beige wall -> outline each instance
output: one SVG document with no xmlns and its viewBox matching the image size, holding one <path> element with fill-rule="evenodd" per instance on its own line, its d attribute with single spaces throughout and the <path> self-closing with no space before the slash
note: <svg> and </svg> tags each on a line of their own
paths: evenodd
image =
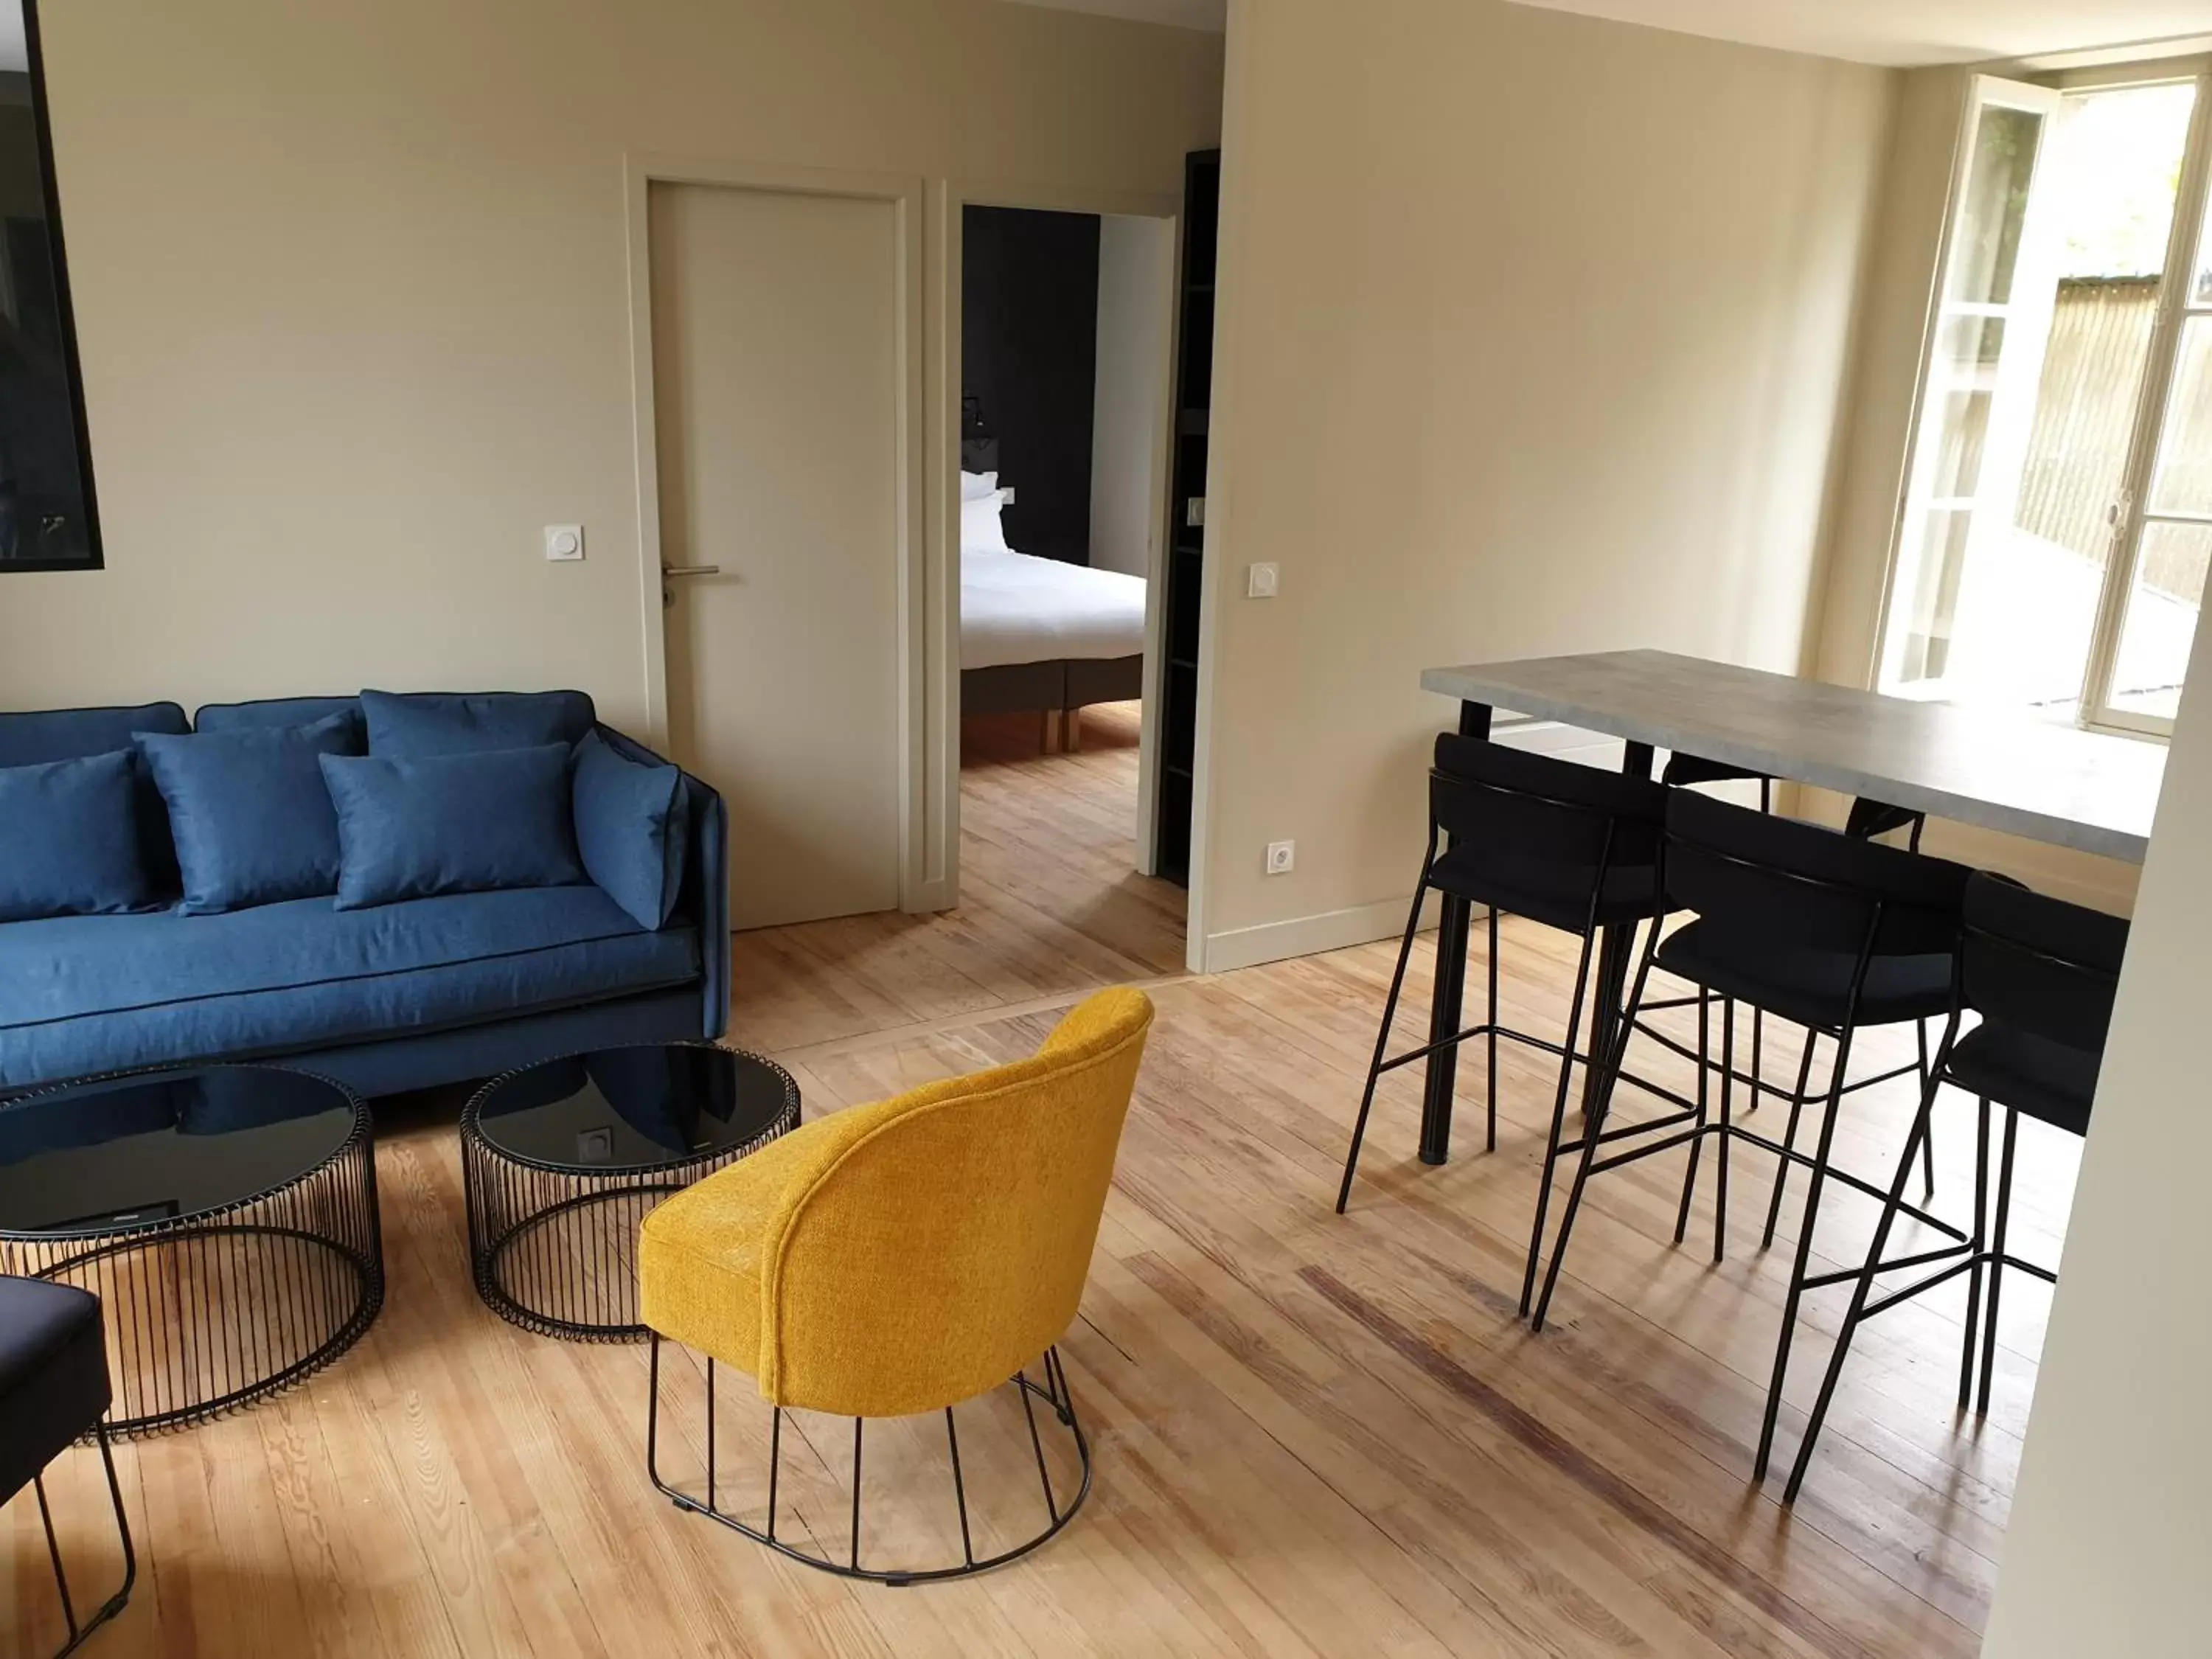
<svg viewBox="0 0 2212 1659">
<path fill-rule="evenodd" d="M 620 721 L 645 710 L 623 171 L 626 152 L 1179 194 L 1183 154 L 1218 135 L 1220 38 L 988 0 L 378 0 L 378 4 L 295 6 L 279 0 L 76 0 L 45 15 L 51 94 L 108 565 L 105 573 L 0 578 L 0 707 L 39 707 L 171 696 L 185 700 L 387 685 L 582 686 Z M 547 565 L 540 526 L 581 520 L 588 527 L 586 563 Z"/>
<path fill-rule="evenodd" d="M 1664 647 L 1790 672 L 1799 667 L 1826 518 L 1855 294 L 1865 261 L 1893 97 L 1891 73 L 1483 0 L 1253 0 L 1233 12 L 1225 134 L 1223 308 L 1212 410 L 1210 799 L 1204 817 L 1203 926 L 1214 966 L 1394 930 L 1421 847 L 1425 744 L 1454 710 L 1417 688 L 1424 664 L 1635 646 Z M 1281 598 L 1243 600 L 1243 567 L 1261 559 L 1281 564 Z M 1267 842 L 1297 839 L 1296 872 L 1262 875 Z"/>
<path fill-rule="evenodd" d="M 2212 1208 L 2204 1202 L 2204 1172 L 2212 1164 L 2203 1029 L 2212 888 L 2203 854 L 2212 835 L 2212 633 L 2201 629 L 2164 788 L 2088 1140 L 2069 1221 L 2062 1275 L 2045 1341 L 1986 1646 L 1987 1659 L 2197 1659 L 2212 1648 L 2212 1418 L 2207 1414 L 2207 1377 L 2212 1377 L 2212 1322 L 2206 1318 L 2205 1263 L 2212 1258 Z"/>
</svg>

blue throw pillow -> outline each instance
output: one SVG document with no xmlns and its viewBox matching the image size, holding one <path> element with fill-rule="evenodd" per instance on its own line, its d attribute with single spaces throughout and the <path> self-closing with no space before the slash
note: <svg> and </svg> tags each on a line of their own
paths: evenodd
<svg viewBox="0 0 2212 1659">
<path fill-rule="evenodd" d="M 575 743 L 592 725 L 594 715 L 589 698 L 578 692 L 450 694 L 443 693 L 397 694 L 371 690 L 362 692 L 360 703 L 368 721 L 369 754 L 409 757 L 511 750 Z"/>
<path fill-rule="evenodd" d="M 140 733 L 137 746 L 166 802 L 183 878 L 184 895 L 179 914 L 204 915 L 332 893 L 338 884 L 339 850 L 336 815 L 319 767 L 319 757 L 357 753 L 360 728 L 350 714 L 336 714 L 305 726 L 246 729 L 180 737 Z"/>
<path fill-rule="evenodd" d="M 125 913 L 148 906 L 155 895 L 141 854 L 138 772 L 130 752 L 121 752 L 0 769 L 0 923 L 62 915 Z"/>
<path fill-rule="evenodd" d="M 343 858 L 336 908 L 350 909 L 416 898 L 481 890 L 578 884 L 586 881 L 573 827 L 570 781 L 571 748 L 561 744 L 526 749 L 418 757 L 325 758 L 321 767 L 337 812 Z"/>
<path fill-rule="evenodd" d="M 621 757 L 593 731 L 576 746 L 574 785 L 574 822 L 580 858 L 590 878 L 644 927 L 655 930 L 665 925 L 680 892 L 688 842 L 688 817 L 681 771 L 672 764 L 637 763 Z"/>
</svg>

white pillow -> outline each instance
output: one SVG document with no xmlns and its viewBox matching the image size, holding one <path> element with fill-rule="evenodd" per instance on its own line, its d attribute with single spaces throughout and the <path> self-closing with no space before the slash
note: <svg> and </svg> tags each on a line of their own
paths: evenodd
<svg viewBox="0 0 2212 1659">
<path fill-rule="evenodd" d="M 1005 492 L 994 489 L 981 498 L 963 501 L 961 548 L 962 554 L 1010 553 L 1000 517 Z"/>
<path fill-rule="evenodd" d="M 961 475 L 962 483 L 962 498 L 963 502 L 979 500 L 993 493 L 998 487 L 998 474 L 995 471 L 983 473 L 975 473 L 963 471 Z"/>
</svg>

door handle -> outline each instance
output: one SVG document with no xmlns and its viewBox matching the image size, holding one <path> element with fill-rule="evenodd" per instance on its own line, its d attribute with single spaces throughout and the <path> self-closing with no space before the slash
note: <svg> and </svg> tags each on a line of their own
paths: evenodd
<svg viewBox="0 0 2212 1659">
<path fill-rule="evenodd" d="M 721 574 L 721 566 L 708 564 L 704 565 L 663 566 L 662 574 L 666 578 L 701 577 Z"/>
</svg>

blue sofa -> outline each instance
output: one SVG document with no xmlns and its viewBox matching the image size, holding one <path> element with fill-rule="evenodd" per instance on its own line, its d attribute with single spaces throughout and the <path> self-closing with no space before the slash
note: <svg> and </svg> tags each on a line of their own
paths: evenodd
<svg viewBox="0 0 2212 1659">
<path fill-rule="evenodd" d="M 685 774 L 689 848 L 674 912 L 665 927 L 646 928 L 594 884 L 472 892 L 339 911 L 329 896 L 277 902 L 216 915 L 143 914 L 54 916 L 0 924 L 0 1098 L 70 1079 L 131 1067 L 222 1059 L 276 1060 L 331 1077 L 370 1097 L 482 1077 L 562 1054 L 633 1042 L 720 1037 L 726 1028 L 730 954 L 723 802 L 713 790 Z M 356 698 L 316 698 L 204 707 L 189 727 L 178 704 L 0 715 L 0 769 L 129 750 L 135 732 L 179 733 L 301 724 L 359 705 Z M 557 693 L 568 738 L 593 730 L 623 758 L 653 763 L 659 757 L 599 721 L 587 696 Z M 175 869 L 160 796 L 140 813 L 149 870 Z"/>
</svg>

